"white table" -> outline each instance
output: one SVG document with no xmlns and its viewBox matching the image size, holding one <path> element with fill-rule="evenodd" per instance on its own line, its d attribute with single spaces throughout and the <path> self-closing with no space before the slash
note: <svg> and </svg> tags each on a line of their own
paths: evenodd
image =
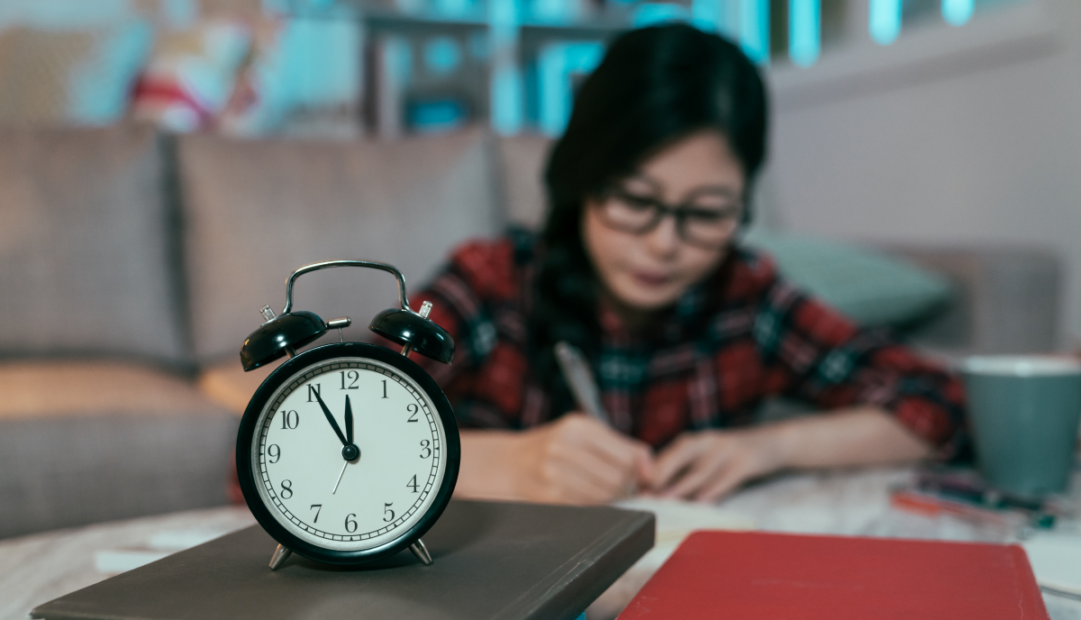
<svg viewBox="0 0 1081 620">
<path fill-rule="evenodd" d="M 709 511 L 686 507 L 662 508 L 659 515 L 658 549 L 642 560 L 589 610 L 589 618 L 611 618 L 663 559 L 665 548 L 674 548 L 682 527 L 697 528 L 707 522 L 724 527 L 751 527 L 771 531 L 1000 542 L 1008 541 L 1012 533 L 972 524 L 954 517 L 927 518 L 889 508 L 889 486 L 906 481 L 912 472 L 906 469 L 874 469 L 780 476 L 744 489 Z M 95 525 L 0 541 L 0 620 L 24 620 L 32 607 L 105 578 L 117 570 L 255 524 L 247 508 L 221 508 Z M 1045 593 L 1044 599 L 1053 620 L 1081 620 L 1081 601 Z M 1081 510 L 1081 478 L 1071 494 Z"/>
</svg>

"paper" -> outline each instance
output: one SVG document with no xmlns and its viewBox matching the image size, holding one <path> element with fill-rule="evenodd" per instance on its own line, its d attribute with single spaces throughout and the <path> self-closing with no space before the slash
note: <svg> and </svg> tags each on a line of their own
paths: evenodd
<svg viewBox="0 0 1081 620">
<path fill-rule="evenodd" d="M 1022 543 L 1033 569 L 1037 582 L 1040 586 L 1074 595 L 1081 596 L 1081 535 L 1055 532 L 1039 532 Z"/>
<path fill-rule="evenodd" d="M 220 537 L 224 532 L 211 528 L 194 528 L 196 529 L 170 530 L 158 532 L 152 535 L 145 546 L 99 550 L 94 555 L 94 565 L 97 572 L 104 574 L 116 574 L 132 570 L 161 559 L 175 552 L 190 548 Z"/>
<path fill-rule="evenodd" d="M 748 530 L 756 528 L 753 519 L 720 509 L 713 505 L 676 500 L 647 497 L 634 497 L 629 499 L 618 501 L 614 505 L 621 508 L 652 512 L 656 519 L 656 535 L 654 548 L 644 556 L 632 570 L 646 570 L 651 573 L 664 563 L 686 537 L 696 530 Z"/>
<path fill-rule="evenodd" d="M 112 550 L 97 551 L 94 556 L 94 566 L 97 573 L 113 575 L 135 569 L 168 556 L 171 552 L 145 550 L 137 549 L 116 549 Z"/>
</svg>

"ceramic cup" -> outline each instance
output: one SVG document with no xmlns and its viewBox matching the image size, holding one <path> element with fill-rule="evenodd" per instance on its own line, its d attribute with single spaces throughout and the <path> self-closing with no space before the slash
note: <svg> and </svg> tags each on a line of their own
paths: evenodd
<svg viewBox="0 0 1081 620">
<path fill-rule="evenodd" d="M 1078 427 L 1081 420 L 1081 362 L 1069 357 L 1036 356 L 981 356 L 968 358 L 962 367 L 978 469 L 989 484 L 1007 493 L 1032 497 L 1066 491 L 1078 441 Z"/>
</svg>

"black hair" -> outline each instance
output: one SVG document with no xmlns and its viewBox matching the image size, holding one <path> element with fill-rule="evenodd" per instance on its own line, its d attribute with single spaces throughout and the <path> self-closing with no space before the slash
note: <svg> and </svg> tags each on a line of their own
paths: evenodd
<svg viewBox="0 0 1081 620">
<path fill-rule="evenodd" d="M 765 157 L 767 124 L 766 92 L 758 70 L 736 46 L 722 38 L 680 23 L 630 31 L 613 40 L 600 66 L 580 85 L 566 131 L 550 151 L 544 177 L 549 207 L 540 242 L 540 261 L 535 278 L 533 307 L 529 319 L 529 353 L 532 368 L 550 396 L 553 418 L 574 407 L 573 402 L 554 360 L 553 345 L 563 339 L 581 348 L 589 359 L 595 360 L 600 348 L 596 308 L 596 275 L 583 247 L 580 227 L 584 203 L 614 182 L 631 175 L 649 157 L 675 141 L 702 130 L 714 129 L 724 136 L 746 174 L 745 204 L 753 181 Z"/>
</svg>

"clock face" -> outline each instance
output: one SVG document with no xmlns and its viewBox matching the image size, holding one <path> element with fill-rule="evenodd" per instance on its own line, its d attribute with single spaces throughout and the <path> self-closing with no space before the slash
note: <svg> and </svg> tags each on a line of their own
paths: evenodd
<svg viewBox="0 0 1081 620">
<path fill-rule="evenodd" d="M 452 427 L 453 440 L 448 447 L 448 432 L 438 403 L 446 400 L 436 387 L 436 399 L 416 379 L 427 379 L 429 390 L 435 386 L 427 376 L 416 377 L 419 367 L 392 352 L 369 345 L 350 344 L 325 347 L 378 349 L 381 357 L 323 354 L 301 367 L 287 362 L 267 380 L 276 379 L 276 387 L 259 409 L 253 428 L 240 430 L 250 438 L 248 486 L 257 493 L 260 503 L 279 528 L 307 545 L 281 543 L 290 546 L 348 554 L 383 549 L 430 525 L 446 503 L 454 483 L 444 484 L 451 463 L 451 478 L 456 477 L 458 453 L 457 430 Z"/>
</svg>

